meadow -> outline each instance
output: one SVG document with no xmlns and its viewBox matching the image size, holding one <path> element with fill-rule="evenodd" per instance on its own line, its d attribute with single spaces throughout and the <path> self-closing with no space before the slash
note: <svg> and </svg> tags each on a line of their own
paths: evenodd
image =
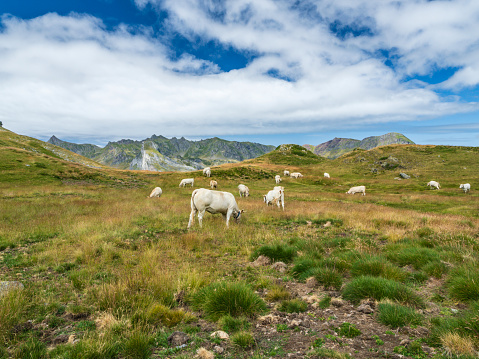
<svg viewBox="0 0 479 359">
<path fill-rule="evenodd" d="M 190 173 L 123 171 L 65 161 L 37 146 L 36 152 L 0 137 L 0 281 L 20 281 L 25 288 L 0 295 L 0 358 L 188 358 L 195 356 L 202 358 L 400 358 L 476 358 L 479 348 L 479 195 L 475 188 L 479 181 L 477 149 L 434 146 L 388 146 L 368 151 L 356 151 L 332 161 L 311 156 L 298 148 L 280 149 L 254 160 L 212 168 L 212 178 L 219 182 L 219 190 L 232 192 L 244 214 L 240 223 L 232 222 L 227 230 L 222 216 L 206 214 L 202 226 L 187 230 L 192 188 L 178 188 L 181 178 L 195 177 L 195 188 L 208 187 L 209 180 L 199 171 Z M 285 211 L 263 204 L 262 195 L 275 186 L 274 177 L 285 169 L 303 172 L 303 179 L 283 178 Z M 353 185 L 366 185 L 366 196 L 344 194 Z M 250 188 L 250 198 L 238 198 L 237 185 L 242 182 Z M 170 340 L 176 331 L 189 337 L 183 346 Z M 161 198 L 146 198 L 156 185 L 164 189 Z M 209 336 L 218 329 L 229 333 L 229 341 Z M 431 190 L 425 185 L 432 178 L 442 183 L 439 191 Z M 471 182 L 472 190 L 465 195 L 459 188 L 459 183 Z M 256 265 L 259 256 L 268 257 L 272 264 Z M 407 180 L 394 179 L 401 171 L 412 176 Z M 366 305 L 373 311 L 365 314 L 357 309 Z M 332 179 L 324 179 L 322 172 L 330 172 Z M 285 263 L 283 269 L 273 265 L 279 261 Z"/>
</svg>

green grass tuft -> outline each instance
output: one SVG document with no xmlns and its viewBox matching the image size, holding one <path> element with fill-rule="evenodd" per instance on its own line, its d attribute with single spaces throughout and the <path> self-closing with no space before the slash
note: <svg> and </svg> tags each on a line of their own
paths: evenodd
<svg viewBox="0 0 479 359">
<path fill-rule="evenodd" d="M 282 244 L 277 244 L 275 245 L 266 245 L 259 248 L 253 252 L 252 257 L 253 260 L 261 255 L 265 256 L 269 258 L 273 261 L 280 261 L 285 263 L 289 263 L 293 261 L 293 260 L 296 255 L 297 249 L 294 247 Z"/>
<path fill-rule="evenodd" d="M 266 310 L 266 303 L 256 294 L 252 290 L 247 284 L 240 282 L 218 282 L 202 288 L 193 296 L 192 301 L 193 307 L 198 310 L 203 310 L 207 316 L 214 320 L 218 320 L 221 317 L 228 314 L 234 317 L 244 316 L 248 317 L 252 317 Z"/>
<path fill-rule="evenodd" d="M 379 313 L 377 318 L 379 322 L 388 326 L 392 328 L 396 328 L 401 327 L 408 325 L 419 325 L 422 323 L 423 317 L 421 314 L 417 313 L 414 309 L 400 305 L 391 303 L 380 303 L 378 307 Z"/>
<path fill-rule="evenodd" d="M 417 307 L 424 307 L 424 300 L 410 288 L 403 284 L 387 279 L 379 277 L 363 276 L 354 279 L 345 286 L 342 294 L 345 299 L 357 304 L 363 299 L 368 298 L 372 298 L 379 300 L 387 298 L 402 303 Z"/>
<path fill-rule="evenodd" d="M 460 267 L 453 270 L 450 274 L 447 280 L 447 284 L 450 296 L 454 298 L 465 302 L 473 300 L 477 300 L 479 297 L 479 269 L 473 268 Z"/>
<path fill-rule="evenodd" d="M 278 307 L 278 310 L 289 313 L 296 313 L 305 312 L 307 309 L 307 303 L 301 300 L 297 299 L 294 299 L 290 300 L 286 300 L 282 301 Z"/>
</svg>

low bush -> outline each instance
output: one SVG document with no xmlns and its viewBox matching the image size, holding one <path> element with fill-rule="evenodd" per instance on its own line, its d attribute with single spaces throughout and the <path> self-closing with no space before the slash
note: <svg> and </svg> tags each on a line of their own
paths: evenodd
<svg viewBox="0 0 479 359">
<path fill-rule="evenodd" d="M 473 268 L 459 267 L 451 272 L 447 280 L 447 286 L 451 297 L 465 302 L 473 300 L 477 300 L 479 297 L 479 269 Z"/>
<path fill-rule="evenodd" d="M 244 318 L 235 318 L 228 314 L 224 316 L 219 319 L 218 323 L 221 329 L 229 333 L 234 333 L 243 330 L 247 330 L 251 326 L 247 319 L 243 317 Z"/>
<path fill-rule="evenodd" d="M 379 313 L 377 318 L 379 322 L 388 326 L 392 328 L 396 328 L 401 327 L 408 325 L 420 325 L 423 318 L 421 314 L 417 313 L 414 309 L 400 305 L 391 303 L 380 303 L 378 307 Z"/>
<path fill-rule="evenodd" d="M 192 298 L 192 304 L 194 309 L 199 310 L 203 310 L 207 316 L 214 320 L 218 320 L 221 317 L 228 314 L 234 317 L 244 316 L 251 317 L 266 310 L 266 304 L 247 284 L 240 282 L 217 282 L 209 285 L 200 289 Z"/>
<path fill-rule="evenodd" d="M 417 307 L 424 307 L 424 302 L 420 296 L 415 293 L 412 289 L 401 283 L 380 277 L 362 276 L 354 279 L 345 286 L 342 294 L 344 299 L 349 300 L 354 303 L 359 303 L 361 299 L 369 298 L 373 298 L 377 300 L 385 299 L 386 298 Z"/>
<path fill-rule="evenodd" d="M 401 266 L 412 265 L 416 270 L 420 269 L 430 262 L 436 262 L 441 260 L 439 253 L 435 250 L 430 248 L 417 247 L 413 246 L 408 246 L 404 247 L 397 251 L 392 251 L 387 254 L 387 259 Z"/>
<path fill-rule="evenodd" d="M 424 266 L 422 269 L 427 275 L 440 279 L 442 276 L 448 272 L 448 268 L 445 263 L 441 262 L 438 262 L 434 261 L 436 262 L 431 262 Z"/>
<path fill-rule="evenodd" d="M 327 289 L 331 288 L 337 290 L 341 289 L 342 281 L 342 277 L 336 270 L 327 268 L 315 268 L 311 273 L 318 282 L 318 283 L 322 285 Z"/>
<path fill-rule="evenodd" d="M 337 330 L 338 334 L 341 336 L 349 338 L 353 338 L 362 334 L 361 332 L 355 325 L 348 322 L 344 322 Z"/>
<path fill-rule="evenodd" d="M 270 288 L 267 293 L 265 297 L 265 299 L 269 301 L 273 301 L 284 300 L 289 299 L 290 295 L 290 294 L 284 287 L 279 285 L 275 285 Z"/>
<path fill-rule="evenodd" d="M 278 307 L 278 310 L 289 313 L 296 313 L 305 312 L 307 309 L 307 303 L 301 300 L 297 299 L 291 299 L 293 300 L 288 300 L 282 301 Z"/>
<path fill-rule="evenodd" d="M 367 276 L 382 277 L 388 279 L 402 282 L 406 279 L 407 273 L 383 258 L 375 257 L 370 257 L 366 258 L 360 259 L 353 263 L 350 272 L 353 277 L 363 276 Z"/>
<path fill-rule="evenodd" d="M 277 244 L 275 245 L 266 245 L 259 248 L 254 251 L 252 255 L 252 259 L 255 259 L 261 255 L 265 256 L 269 258 L 273 261 L 280 261 L 286 263 L 292 262 L 294 258 L 297 254 L 297 249 L 294 247 L 282 244 Z"/>
<path fill-rule="evenodd" d="M 249 332 L 243 331 L 241 331 L 231 336 L 231 342 L 235 345 L 240 347 L 244 349 L 252 348 L 255 344 L 255 340 L 253 335 Z"/>
</svg>

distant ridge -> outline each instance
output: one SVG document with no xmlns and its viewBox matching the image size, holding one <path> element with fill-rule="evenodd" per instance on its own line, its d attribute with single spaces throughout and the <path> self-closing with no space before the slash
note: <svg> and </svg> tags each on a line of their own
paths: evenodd
<svg viewBox="0 0 479 359">
<path fill-rule="evenodd" d="M 376 147 L 394 144 L 415 144 L 415 143 L 400 133 L 391 132 L 380 136 L 373 136 L 365 138 L 361 140 L 342 138 L 336 138 L 316 146 L 308 145 L 303 145 L 303 146 L 317 155 L 332 159 L 339 157 L 358 148 L 368 150 Z"/>
<path fill-rule="evenodd" d="M 242 161 L 260 156 L 273 150 L 276 147 L 249 142 L 240 142 L 223 140 L 217 137 L 198 141 L 190 141 L 182 137 L 169 139 L 165 137 L 153 135 L 152 137 L 139 141 L 125 139 L 114 142 L 110 142 L 103 148 L 90 144 L 76 144 L 63 141 L 52 135 L 48 142 L 94 160 L 99 163 L 121 169 L 163 171 L 187 171 L 200 169 L 209 166 Z"/>
</svg>

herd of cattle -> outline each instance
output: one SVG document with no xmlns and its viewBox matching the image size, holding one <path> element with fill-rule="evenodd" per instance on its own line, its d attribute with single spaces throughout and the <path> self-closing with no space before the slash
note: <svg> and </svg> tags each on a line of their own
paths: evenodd
<svg viewBox="0 0 479 359">
<path fill-rule="evenodd" d="M 231 215 L 238 222 L 244 210 L 240 210 L 233 195 L 229 192 L 213 191 L 218 185 L 217 181 L 211 179 L 210 184 L 211 190 L 203 188 L 194 190 L 191 197 L 191 211 L 189 219 L 188 228 L 192 226 L 194 222 L 194 217 L 198 212 L 198 221 L 201 228 L 202 220 L 206 211 L 212 214 L 221 213 L 226 221 L 226 225 L 228 228 Z M 284 210 L 284 186 L 276 186 L 262 197 L 267 206 L 276 204 Z M 366 186 L 356 186 L 349 189 L 345 194 L 350 194 L 361 193 L 364 197 L 366 194 Z M 241 183 L 238 187 L 240 197 L 249 197 L 249 188 Z M 300 178 L 304 176 L 301 173 L 285 170 L 282 175 L 294 178 Z M 194 178 L 187 178 L 180 181 L 179 187 L 185 187 L 188 185 L 194 186 Z M 156 186 L 147 198 L 158 197 L 162 196 L 162 189 Z M 440 184 L 435 181 L 431 181 L 426 184 L 433 189 L 440 189 Z M 469 183 L 464 184 L 460 184 L 460 189 L 463 189 L 464 193 L 469 192 L 471 187 Z M 211 168 L 208 167 L 203 170 L 203 175 L 207 177 L 211 177 Z M 275 175 L 275 183 L 278 185 L 282 180 L 280 175 Z M 329 173 L 324 173 L 324 178 L 330 178 Z"/>
</svg>

